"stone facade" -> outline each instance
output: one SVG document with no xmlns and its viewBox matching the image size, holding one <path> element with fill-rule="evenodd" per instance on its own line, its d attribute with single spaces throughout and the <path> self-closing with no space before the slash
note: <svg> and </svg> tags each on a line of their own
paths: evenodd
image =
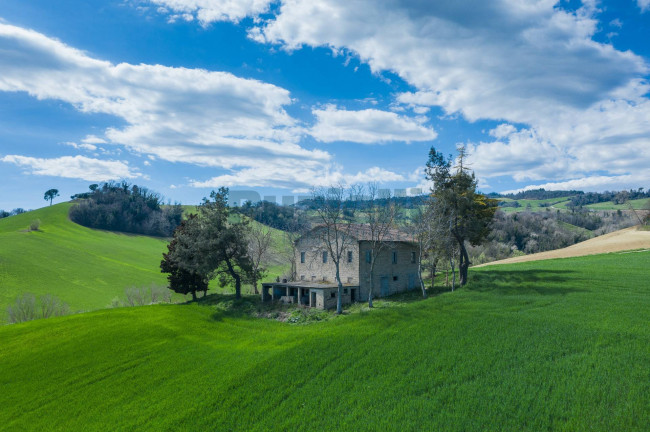
<svg viewBox="0 0 650 432">
<path fill-rule="evenodd" d="M 336 282 L 336 269 L 333 261 L 327 249 L 320 239 L 320 234 L 317 229 L 297 240 L 296 273 L 297 281 L 316 282 Z M 340 264 L 340 273 L 342 284 L 359 285 L 359 245 L 357 241 L 352 241 L 346 250 Z M 327 254 L 326 260 L 322 255 Z"/>
<path fill-rule="evenodd" d="M 390 241 L 376 258 L 373 275 L 373 297 L 383 297 L 397 293 L 419 288 L 418 267 L 418 248 L 415 243 L 406 241 Z M 316 229 L 299 239 L 297 243 L 296 270 L 297 282 L 314 283 L 336 283 L 336 273 L 335 266 L 326 248 L 321 239 L 320 232 Z M 349 287 L 342 300 L 344 304 L 356 301 L 367 301 L 370 284 L 370 265 L 366 255 L 371 249 L 371 243 L 365 240 L 354 239 L 346 250 L 340 264 L 341 282 Z M 336 305 L 336 296 L 324 289 L 322 294 L 318 292 L 318 297 L 323 303 L 322 307 L 326 309 Z M 323 253 L 328 253 L 325 259 Z M 316 307 L 321 307 L 320 302 Z"/>
<path fill-rule="evenodd" d="M 385 246 L 375 260 L 373 276 L 373 297 L 383 297 L 397 293 L 419 288 L 418 267 L 418 256 L 419 250 L 416 244 L 404 242 L 392 242 Z M 359 241 L 359 247 L 361 256 L 359 269 L 360 281 L 360 294 L 362 302 L 367 300 L 370 287 L 370 264 L 366 256 L 371 250 L 371 244 L 366 241 Z"/>
</svg>

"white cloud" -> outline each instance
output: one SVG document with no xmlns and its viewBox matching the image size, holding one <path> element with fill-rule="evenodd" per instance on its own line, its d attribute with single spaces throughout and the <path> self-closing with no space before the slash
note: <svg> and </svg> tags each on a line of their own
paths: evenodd
<svg viewBox="0 0 650 432">
<path fill-rule="evenodd" d="M 391 141 L 427 141 L 435 139 L 437 135 L 433 129 L 424 125 L 421 120 L 399 115 L 393 112 L 370 109 L 351 111 L 339 109 L 332 105 L 328 105 L 323 109 L 317 109 L 311 110 L 317 120 L 315 124 L 310 131 L 311 135 L 323 142 L 343 141 L 356 142 L 368 144 L 383 143 Z"/>
<path fill-rule="evenodd" d="M 190 182 L 191 186 L 199 188 L 212 188 L 220 186 L 239 186 L 258 187 L 267 186 L 283 188 L 292 188 L 296 190 L 307 190 L 311 187 L 318 186 L 329 186 L 335 184 L 342 184 L 349 185 L 372 182 L 382 183 L 405 180 L 404 176 L 382 168 L 374 167 L 355 174 L 345 174 L 339 167 L 325 166 L 318 164 L 308 164 L 295 166 L 278 161 L 278 163 L 262 164 L 253 168 L 240 170 L 236 174 L 219 176 L 203 181 L 197 180 Z"/>
<path fill-rule="evenodd" d="M 415 91 L 398 95 L 397 101 L 412 108 L 441 106 L 449 116 L 459 114 L 468 120 L 491 119 L 505 123 L 491 132 L 496 141 L 475 143 L 471 149 L 473 166 L 484 185 L 490 177 L 505 175 L 521 181 L 559 180 L 604 175 L 625 178 L 637 172 L 650 179 L 650 122 L 647 76 L 649 69 L 644 59 L 630 51 L 619 51 L 610 44 L 596 42 L 592 38 L 598 30 L 596 1 L 585 1 L 578 11 L 565 11 L 557 0 L 480 2 L 471 0 L 452 2 L 426 2 L 418 0 L 325 0 L 317 2 L 306 0 L 284 0 L 276 16 L 251 30 L 250 37 L 260 42 L 278 44 L 291 51 L 306 46 L 324 46 L 345 54 L 355 53 L 378 75 L 385 71 L 392 71 L 415 87 Z M 650 8 L 649 0 L 638 0 L 642 9 Z"/>
<path fill-rule="evenodd" d="M 64 142 L 63 144 L 67 145 L 76 149 L 82 149 L 90 151 L 94 151 L 97 150 L 97 146 L 87 143 L 78 144 L 74 142 Z"/>
<path fill-rule="evenodd" d="M 266 12 L 273 0 L 148 0 L 148 2 L 162 7 L 158 8 L 159 13 L 170 15 L 170 22 L 174 22 L 178 19 L 182 19 L 186 21 L 190 21 L 195 18 L 204 26 L 210 23 L 218 21 L 232 21 L 236 22 L 248 16 L 253 16 Z"/>
<path fill-rule="evenodd" d="M 6 155 L 0 159 L 0 161 L 13 164 L 26 169 L 30 174 L 37 175 L 53 176 L 67 178 L 80 179 L 90 181 L 105 181 L 115 179 L 121 179 L 141 177 L 141 174 L 130 170 L 127 162 L 93 159 L 78 155 L 47 159 L 48 158 L 37 158 L 18 155 Z"/>
<path fill-rule="evenodd" d="M 523 188 L 506 191 L 502 193 L 515 193 L 528 190 L 533 190 L 541 188 L 548 190 L 573 190 L 592 191 L 615 190 L 622 190 L 629 189 L 631 185 L 639 186 L 649 184 L 648 176 L 636 174 L 628 174 L 630 175 L 612 176 L 604 176 L 598 175 L 573 179 L 560 182 L 553 182 L 530 185 Z"/>
<path fill-rule="evenodd" d="M 92 135 L 87 135 L 83 140 L 82 138 L 82 143 L 94 145 L 95 144 L 106 144 L 107 142 L 106 140 L 91 134 Z"/>
<path fill-rule="evenodd" d="M 301 165 L 328 166 L 331 157 L 326 151 L 305 149 L 297 143 L 303 131 L 283 107 L 291 103 L 289 92 L 282 88 L 255 80 L 239 78 L 229 73 L 154 65 L 115 64 L 93 58 L 82 52 L 34 31 L 0 23 L 0 91 L 23 91 L 39 99 L 57 99 L 71 104 L 82 112 L 110 114 L 124 120 L 126 126 L 108 128 L 102 137 L 88 135 L 75 147 L 89 150 L 101 143 L 119 144 L 127 147 L 130 151 L 153 158 L 232 170 L 234 176 L 240 170 L 253 169 L 261 164 L 281 162 L 289 166 Z"/>
<path fill-rule="evenodd" d="M 637 0 L 638 7 L 644 12 L 650 10 L 650 0 Z"/>
</svg>

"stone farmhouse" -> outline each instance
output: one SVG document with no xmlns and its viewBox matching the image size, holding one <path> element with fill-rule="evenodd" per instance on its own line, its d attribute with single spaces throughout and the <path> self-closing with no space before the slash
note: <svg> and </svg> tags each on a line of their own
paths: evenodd
<svg viewBox="0 0 650 432">
<path fill-rule="evenodd" d="M 338 289 L 335 266 L 323 239 L 324 227 L 320 226 L 313 229 L 296 241 L 296 280 L 262 284 L 262 300 L 295 303 L 321 309 L 336 308 Z M 419 248 L 412 238 L 396 230 L 391 230 L 384 241 L 385 245 L 376 258 L 373 277 L 373 297 L 383 297 L 393 294 L 419 288 L 418 265 Z M 340 273 L 343 289 L 342 304 L 367 301 L 370 287 L 370 272 L 372 252 L 371 233 L 367 225 L 355 224 L 350 231 L 349 242 L 340 263 Z"/>
</svg>

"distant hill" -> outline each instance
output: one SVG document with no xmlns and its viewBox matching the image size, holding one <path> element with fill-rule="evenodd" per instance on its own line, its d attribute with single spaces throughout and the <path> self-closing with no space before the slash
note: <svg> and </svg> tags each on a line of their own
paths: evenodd
<svg viewBox="0 0 650 432">
<path fill-rule="evenodd" d="M 593 238 L 573 245 L 565 248 L 506 259 L 489 263 L 483 265 L 505 264 L 561 258 L 577 257 L 581 256 L 641 249 L 650 249 L 650 231 L 642 230 L 637 227 L 631 227 Z"/>
</svg>

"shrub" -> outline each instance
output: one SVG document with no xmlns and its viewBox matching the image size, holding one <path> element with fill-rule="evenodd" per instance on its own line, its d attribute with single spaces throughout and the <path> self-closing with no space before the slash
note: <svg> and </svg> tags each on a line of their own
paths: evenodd
<svg viewBox="0 0 650 432">
<path fill-rule="evenodd" d="M 54 316 L 62 316 L 70 313 L 68 305 L 50 294 L 46 294 L 42 296 L 37 300 L 35 296 L 29 293 L 25 293 L 16 299 L 15 303 L 7 308 L 7 319 L 9 323 L 17 323 L 29 321 L 36 319 L 47 318 Z"/>
<path fill-rule="evenodd" d="M 39 230 L 41 222 L 39 219 L 36 219 L 30 222 L 29 231 L 35 231 Z"/>
<path fill-rule="evenodd" d="M 148 287 L 131 287 L 126 289 L 125 292 L 126 299 L 124 302 L 124 306 L 142 306 L 150 304 L 165 303 L 171 303 L 171 291 L 164 287 L 152 284 Z M 114 304 L 120 300 L 115 298 L 110 306 L 118 308 L 119 304 Z"/>
</svg>

